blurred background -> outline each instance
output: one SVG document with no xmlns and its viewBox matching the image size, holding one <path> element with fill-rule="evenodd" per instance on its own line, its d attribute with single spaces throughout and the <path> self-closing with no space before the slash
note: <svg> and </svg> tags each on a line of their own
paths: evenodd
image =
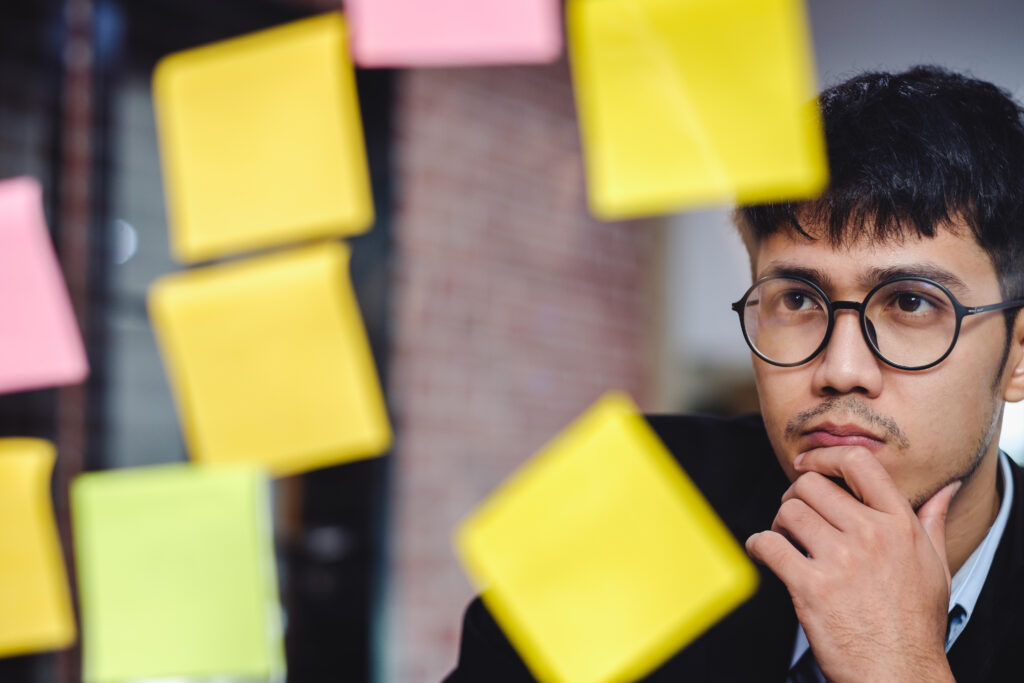
<svg viewBox="0 0 1024 683">
<path fill-rule="evenodd" d="M 284 607 L 289 681 L 363 681 L 405 683 L 439 680 L 455 664 L 462 611 L 474 592 L 456 564 L 449 537 L 457 521 L 532 453 L 608 388 L 626 389 L 646 411 L 744 412 L 757 409 L 747 351 L 728 305 L 749 286 L 748 262 L 724 208 L 627 223 L 599 223 L 588 216 L 568 65 L 562 60 L 550 66 L 358 71 L 358 82 L 377 213 L 374 229 L 353 241 L 352 274 L 396 431 L 395 449 L 383 457 L 275 481 L 275 530 Z M 44 184 L 47 216 L 88 348 L 92 374 L 84 386 L 0 396 L 0 435 L 49 437 L 59 448 L 54 494 L 66 554 L 70 556 L 66 484 L 82 471 L 185 460 L 184 447 L 143 301 L 153 278 L 180 269 L 170 260 L 150 89 L 151 70 L 160 56 L 339 7 L 338 0 L 9 0 L 0 4 L 0 178 L 31 174 Z M 1024 98 L 1024 5 L 1016 0 L 974 2 L 941 0 L 814 0 L 809 7 L 820 85 L 827 85 L 864 69 L 898 70 L 923 61 L 970 71 Z M 79 652 L 75 650 L 0 660 L 2 681 L 71 682 L 80 679 Z M 1003 447 L 1024 458 L 1024 414 L 1008 411 Z"/>
</svg>

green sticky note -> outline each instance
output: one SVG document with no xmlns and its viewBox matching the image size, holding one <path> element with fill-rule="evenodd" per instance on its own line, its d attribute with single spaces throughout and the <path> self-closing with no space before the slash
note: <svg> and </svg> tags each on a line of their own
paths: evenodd
<svg viewBox="0 0 1024 683">
<path fill-rule="evenodd" d="M 757 584 L 756 568 L 626 395 L 612 393 L 605 397 L 543 449 L 461 524 L 454 540 L 465 568 L 483 592 L 481 597 L 536 678 L 544 683 L 621 683 L 640 679 L 751 595 Z"/>
<path fill-rule="evenodd" d="M 283 643 L 273 550 L 267 474 L 251 465 L 192 466 L 171 465 L 83 474 L 72 485 L 72 512 L 81 607 L 84 680 L 89 683 L 175 676 L 226 676 L 263 679 L 283 677 Z"/>
<path fill-rule="evenodd" d="M 823 134 L 815 100 L 816 90 L 809 33 L 802 0 L 568 0 L 567 23 L 572 70 L 586 163 L 589 200 L 593 213 L 608 220 L 666 213 L 698 205 L 811 198 L 825 188 L 828 176 Z"/>
</svg>

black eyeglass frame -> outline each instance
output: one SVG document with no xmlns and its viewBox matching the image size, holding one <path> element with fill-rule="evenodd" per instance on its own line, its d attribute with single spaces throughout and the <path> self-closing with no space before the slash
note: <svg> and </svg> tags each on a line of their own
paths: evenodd
<svg viewBox="0 0 1024 683">
<path fill-rule="evenodd" d="M 859 318 L 862 335 L 875 356 L 886 364 L 903 371 L 919 371 L 934 367 L 947 358 L 957 343 L 963 318 L 970 315 L 1014 308 L 1024 307 L 1024 299 L 1010 300 L 988 305 L 971 307 L 965 306 L 943 285 L 926 277 L 907 276 L 890 279 L 877 284 L 860 302 L 840 300 L 834 302 L 815 282 L 800 276 L 774 275 L 758 279 L 737 302 L 731 303 L 731 307 L 738 315 L 744 339 L 753 353 L 766 362 L 779 367 L 795 367 L 808 363 L 826 348 L 834 328 L 836 310 L 857 310 Z M 955 332 L 948 348 L 937 360 L 921 366 L 905 366 L 894 362 L 885 357 L 871 337 L 868 327 L 869 321 L 865 315 L 866 305 L 879 290 L 894 283 L 904 281 L 919 281 L 935 287 L 942 291 L 952 302 L 956 316 Z M 767 357 L 755 347 L 746 331 L 744 309 L 748 298 L 758 287 L 768 281 L 778 279 L 792 280 L 806 284 L 819 294 L 828 307 L 828 323 L 822 342 L 811 354 L 801 361 L 790 363 L 777 362 Z"/>
</svg>

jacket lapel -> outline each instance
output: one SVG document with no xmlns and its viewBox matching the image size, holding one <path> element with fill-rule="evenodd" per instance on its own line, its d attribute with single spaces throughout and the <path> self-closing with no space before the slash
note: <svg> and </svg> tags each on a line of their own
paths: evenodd
<svg viewBox="0 0 1024 683">
<path fill-rule="evenodd" d="M 980 681 L 998 679 L 1003 674 L 998 667 L 998 654 L 1012 647 L 1015 657 L 1019 657 L 1019 645 L 1010 645 L 1011 640 L 1019 644 L 1024 633 L 1024 624 L 1019 606 L 1024 605 L 1024 494 L 1024 478 L 1019 467 L 1011 462 L 1014 481 L 1014 500 L 1003 536 L 998 547 L 990 570 L 969 621 L 948 654 L 950 665 L 956 680 Z"/>
</svg>

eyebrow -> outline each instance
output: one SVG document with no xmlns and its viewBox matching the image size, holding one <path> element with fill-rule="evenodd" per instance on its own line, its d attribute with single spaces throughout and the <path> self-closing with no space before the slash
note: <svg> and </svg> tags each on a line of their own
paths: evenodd
<svg viewBox="0 0 1024 683">
<path fill-rule="evenodd" d="M 833 285 L 831 278 L 823 271 L 815 268 L 783 263 L 772 263 L 766 269 L 757 279 L 763 279 L 769 277 L 797 277 L 809 280 L 826 290 L 832 289 Z"/>
<path fill-rule="evenodd" d="M 870 289 L 882 282 L 900 277 L 923 277 L 937 282 L 958 293 L 965 293 L 969 290 L 962 279 L 950 271 L 931 263 L 923 262 L 885 267 L 877 267 L 869 269 L 858 278 L 858 285 L 865 289 Z M 799 277 L 810 280 L 826 291 L 834 291 L 834 281 L 825 271 L 816 268 L 783 263 L 773 263 L 761 274 L 760 278 L 775 276 L 790 277 Z"/>
<path fill-rule="evenodd" d="M 962 294 L 968 291 L 967 285 L 956 275 L 950 271 L 930 263 L 920 263 L 895 266 L 884 268 L 874 268 L 868 271 L 861 279 L 861 285 L 872 287 L 883 281 L 901 277 L 923 277 L 934 281 Z"/>
</svg>

